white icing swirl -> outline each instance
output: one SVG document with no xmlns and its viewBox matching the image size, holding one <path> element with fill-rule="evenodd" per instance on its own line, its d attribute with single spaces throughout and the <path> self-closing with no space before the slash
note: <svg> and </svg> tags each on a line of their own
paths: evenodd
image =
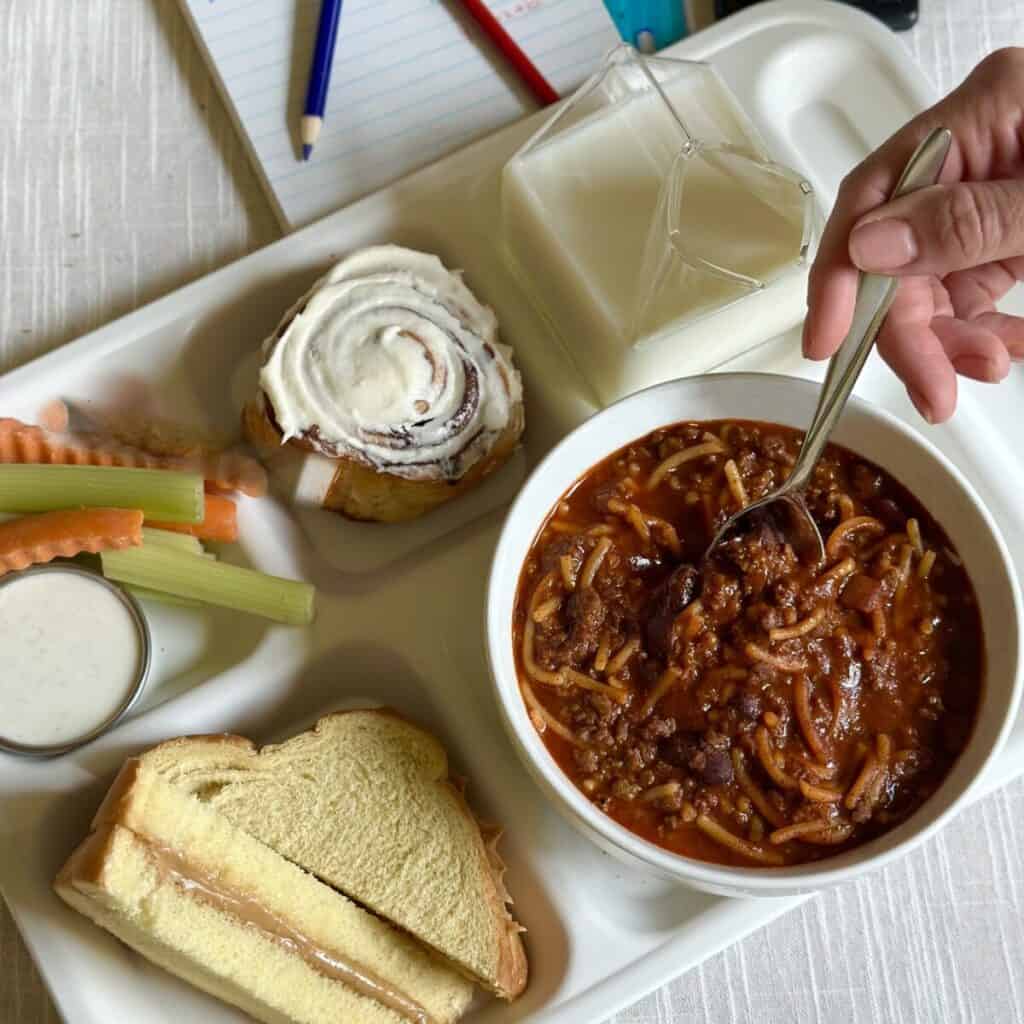
<svg viewBox="0 0 1024 1024">
<path fill-rule="evenodd" d="M 497 342 L 497 324 L 493 312 L 479 303 L 456 273 L 449 272 L 437 257 L 395 246 L 380 246 L 359 251 L 337 264 L 287 315 L 277 333 L 265 342 L 260 384 L 285 441 L 298 437 L 329 458 L 348 454 L 376 468 L 409 479 L 458 479 L 488 452 L 514 416 L 520 416 L 521 382 L 511 360 L 511 351 Z"/>
</svg>

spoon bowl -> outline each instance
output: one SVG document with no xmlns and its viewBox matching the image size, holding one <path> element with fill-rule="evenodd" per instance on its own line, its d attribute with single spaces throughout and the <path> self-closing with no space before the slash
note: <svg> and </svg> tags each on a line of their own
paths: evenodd
<svg viewBox="0 0 1024 1024">
<path fill-rule="evenodd" d="M 733 538 L 746 534 L 757 524 L 763 524 L 766 520 L 772 529 L 786 539 L 801 562 L 808 565 L 819 565 L 825 561 L 825 548 L 820 532 L 800 493 L 796 491 L 788 492 L 781 489 L 751 503 L 732 516 L 717 533 L 703 558 L 706 563 L 716 552 Z"/>
</svg>

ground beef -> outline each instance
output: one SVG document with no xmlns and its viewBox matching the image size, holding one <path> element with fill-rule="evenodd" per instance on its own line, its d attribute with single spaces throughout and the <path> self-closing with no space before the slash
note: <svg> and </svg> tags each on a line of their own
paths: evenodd
<svg viewBox="0 0 1024 1024">
<path fill-rule="evenodd" d="M 577 570 L 584 559 L 585 545 L 582 537 L 563 534 L 544 548 L 540 560 L 541 574 L 559 571 L 561 558 L 567 554 Z"/>
<path fill-rule="evenodd" d="M 579 664 L 597 648 L 601 628 L 607 615 L 607 609 L 603 601 L 592 588 L 582 588 L 575 591 L 567 602 L 566 613 L 571 626 L 568 656 L 574 663 Z"/>
<path fill-rule="evenodd" d="M 757 597 L 772 583 L 790 574 L 796 565 L 796 559 L 784 536 L 775 524 L 770 515 L 752 515 L 742 534 L 725 540 L 717 553 L 721 562 L 731 564 L 738 574 L 744 595 L 748 598 Z"/>
<path fill-rule="evenodd" d="M 716 626 L 721 627 L 733 622 L 742 612 L 743 596 L 739 581 L 735 575 L 724 573 L 709 567 L 705 571 L 701 600 L 706 615 Z"/>
<path fill-rule="evenodd" d="M 761 437 L 759 447 L 762 454 L 773 462 L 790 467 L 795 461 L 795 457 L 788 449 L 785 439 L 776 434 L 768 434 Z"/>
<path fill-rule="evenodd" d="M 640 733 L 645 739 L 654 740 L 665 738 L 674 734 L 676 730 L 676 721 L 672 718 L 666 718 L 652 717 L 645 722 L 641 728 Z"/>
</svg>

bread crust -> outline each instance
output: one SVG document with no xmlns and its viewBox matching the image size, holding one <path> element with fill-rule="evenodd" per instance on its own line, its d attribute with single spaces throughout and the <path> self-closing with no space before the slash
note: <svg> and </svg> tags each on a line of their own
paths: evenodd
<svg viewBox="0 0 1024 1024">
<path fill-rule="evenodd" d="M 323 507 L 356 521 L 399 522 L 416 518 L 449 501 L 466 493 L 504 464 L 514 451 L 522 434 L 524 423 L 523 407 L 521 401 L 513 409 L 505 429 L 485 456 L 479 460 L 458 480 L 411 480 L 371 467 L 352 457 L 342 455 L 330 460 L 336 464 L 336 470 L 322 503 Z M 267 462 L 272 473 L 275 461 L 290 450 L 293 456 L 310 451 L 310 446 L 297 437 L 285 442 L 268 409 L 263 394 L 247 404 L 241 417 L 245 436 Z"/>
<path fill-rule="evenodd" d="M 189 889 L 166 881 L 158 851 L 143 837 L 118 824 L 107 824 L 89 835 L 68 862 L 53 885 L 58 895 L 69 905 L 147 959 L 199 989 L 268 1024 L 312 1024 L 329 1019 L 337 1024 L 407 1024 L 407 1019 L 389 1007 L 323 974 L 259 926 L 250 927 Z M 227 943 L 244 946 L 243 976 L 239 977 L 237 960 L 216 954 Z M 168 899 L 175 905 L 169 912 Z"/>
<path fill-rule="evenodd" d="M 113 845 L 114 836 L 111 830 L 96 831 L 91 829 L 89 834 L 75 850 L 61 869 L 54 882 L 54 889 L 59 892 L 74 888 L 74 882 L 92 886 L 101 886 L 105 862 Z"/>
<path fill-rule="evenodd" d="M 497 967 L 495 979 L 476 976 L 448 957 L 443 958 L 461 972 L 505 1000 L 513 1000 L 525 989 L 528 979 L 528 963 L 521 936 L 525 930 L 511 915 L 508 908 L 512 901 L 504 885 L 505 865 L 496 849 L 502 831 L 496 826 L 481 824 L 464 798 L 461 788 L 450 776 L 447 754 L 442 745 L 432 734 L 400 713 L 388 708 L 339 710 L 322 716 L 312 728 L 281 743 L 258 746 L 247 738 L 227 733 L 182 737 L 165 741 L 126 764 L 96 816 L 98 822 L 115 810 L 120 796 L 146 766 L 147 760 L 157 760 L 184 750 L 196 743 L 223 744 L 225 752 L 231 751 L 244 757 L 256 757 L 292 742 L 307 734 L 319 735 L 325 732 L 332 719 L 353 715 L 377 715 L 394 717 L 420 733 L 436 748 L 443 770 L 433 783 L 445 788 L 453 798 L 459 810 L 472 825 L 477 836 L 476 854 L 491 884 L 485 896 L 493 929 L 492 940 L 497 951 Z"/>
</svg>

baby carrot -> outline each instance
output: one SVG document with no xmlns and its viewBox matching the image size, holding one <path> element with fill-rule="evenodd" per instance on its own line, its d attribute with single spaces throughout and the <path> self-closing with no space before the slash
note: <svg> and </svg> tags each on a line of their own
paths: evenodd
<svg viewBox="0 0 1024 1024">
<path fill-rule="evenodd" d="M 25 516 L 0 523 L 0 574 L 25 568 L 30 565 L 49 561 L 58 556 L 71 557 L 82 552 L 97 552 L 141 545 L 143 515 L 142 511 L 107 508 L 85 508 L 54 511 Z"/>
<path fill-rule="evenodd" d="M 204 516 L 201 522 L 192 524 L 155 521 L 146 520 L 146 525 L 165 530 L 188 534 L 201 540 L 228 543 L 236 541 L 238 536 L 237 521 L 237 507 L 231 499 L 224 496 L 207 492 L 204 496 Z"/>
</svg>

